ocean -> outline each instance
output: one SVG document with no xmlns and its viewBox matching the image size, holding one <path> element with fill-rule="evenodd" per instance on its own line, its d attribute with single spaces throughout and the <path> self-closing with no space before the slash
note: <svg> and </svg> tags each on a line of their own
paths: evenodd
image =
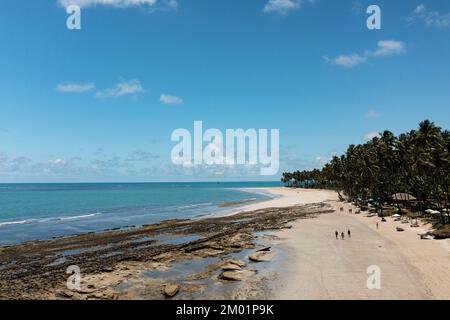
<svg viewBox="0 0 450 320">
<path fill-rule="evenodd" d="M 280 182 L 228 182 L 224 183 L 85 183 L 63 184 L 0 184 L 0 246 L 11 245 L 27 241 L 49 239 L 85 233 L 150 224 L 170 219 L 196 218 L 214 214 L 223 214 L 237 210 L 236 206 L 223 206 L 229 203 L 250 202 L 268 200 L 273 196 L 254 188 L 281 186 Z"/>
</svg>

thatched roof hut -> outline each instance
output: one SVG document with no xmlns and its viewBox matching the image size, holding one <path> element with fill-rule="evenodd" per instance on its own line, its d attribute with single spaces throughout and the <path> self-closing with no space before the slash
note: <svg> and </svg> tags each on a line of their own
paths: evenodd
<svg viewBox="0 0 450 320">
<path fill-rule="evenodd" d="M 417 201 L 417 198 L 416 198 L 410 194 L 406 193 L 397 193 L 392 195 L 392 199 L 397 202 L 412 202 Z"/>
</svg>

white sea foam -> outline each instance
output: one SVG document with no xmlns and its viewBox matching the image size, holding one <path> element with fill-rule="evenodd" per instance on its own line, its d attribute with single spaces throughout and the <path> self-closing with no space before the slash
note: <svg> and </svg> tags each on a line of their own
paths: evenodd
<svg viewBox="0 0 450 320">
<path fill-rule="evenodd" d="M 4 227 L 8 226 L 25 224 L 34 223 L 42 223 L 54 221 L 68 221 L 81 219 L 94 217 L 95 216 L 101 215 L 103 213 L 91 213 L 93 214 L 80 215 L 76 216 L 58 217 L 50 217 L 38 219 L 26 219 L 22 220 L 10 221 L 0 222 L 0 227 Z"/>
<path fill-rule="evenodd" d="M 91 214 L 82 215 L 76 216 L 60 217 L 57 219 L 63 221 L 70 220 L 74 220 L 88 218 L 100 215 L 103 213 L 93 213 Z"/>
<path fill-rule="evenodd" d="M 0 222 L 0 227 L 4 226 L 13 225 L 29 223 L 34 221 L 34 219 L 29 219 L 31 220 L 20 220 L 14 221 Z"/>
<path fill-rule="evenodd" d="M 207 203 L 201 203 L 189 205 L 181 206 L 177 207 L 177 209 L 185 209 L 196 208 L 200 207 L 213 205 L 214 204 L 209 202 Z"/>
</svg>

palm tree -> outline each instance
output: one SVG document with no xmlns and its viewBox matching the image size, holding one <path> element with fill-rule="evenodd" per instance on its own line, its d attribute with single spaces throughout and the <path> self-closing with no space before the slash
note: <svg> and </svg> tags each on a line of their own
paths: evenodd
<svg viewBox="0 0 450 320">
<path fill-rule="evenodd" d="M 375 199 L 383 215 L 383 204 L 390 201 L 391 195 L 400 193 L 413 194 L 418 200 L 420 213 L 426 204 L 442 209 L 448 207 L 450 203 L 450 131 L 442 130 L 429 120 L 420 122 L 418 129 L 401 134 L 397 137 L 390 131 L 385 131 L 365 144 L 359 145 L 350 145 L 341 157 L 335 156 L 321 169 L 298 171 L 291 173 L 283 173 L 282 181 L 289 185 L 289 181 L 295 180 L 292 185 L 310 188 L 327 188 L 337 191 L 340 197 L 342 192 L 355 202 L 366 202 L 370 198 Z M 441 213 L 441 223 L 450 223 L 450 214 L 448 211 L 446 220 Z M 399 211 L 401 205 L 397 204 Z"/>
</svg>

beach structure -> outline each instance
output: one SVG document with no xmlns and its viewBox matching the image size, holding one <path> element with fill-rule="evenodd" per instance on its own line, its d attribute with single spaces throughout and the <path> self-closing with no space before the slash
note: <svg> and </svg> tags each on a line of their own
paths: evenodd
<svg viewBox="0 0 450 320">
<path fill-rule="evenodd" d="M 397 203 L 408 204 L 409 204 L 413 203 L 417 201 L 417 198 L 408 193 L 396 193 L 392 195 L 392 200 Z"/>
</svg>

